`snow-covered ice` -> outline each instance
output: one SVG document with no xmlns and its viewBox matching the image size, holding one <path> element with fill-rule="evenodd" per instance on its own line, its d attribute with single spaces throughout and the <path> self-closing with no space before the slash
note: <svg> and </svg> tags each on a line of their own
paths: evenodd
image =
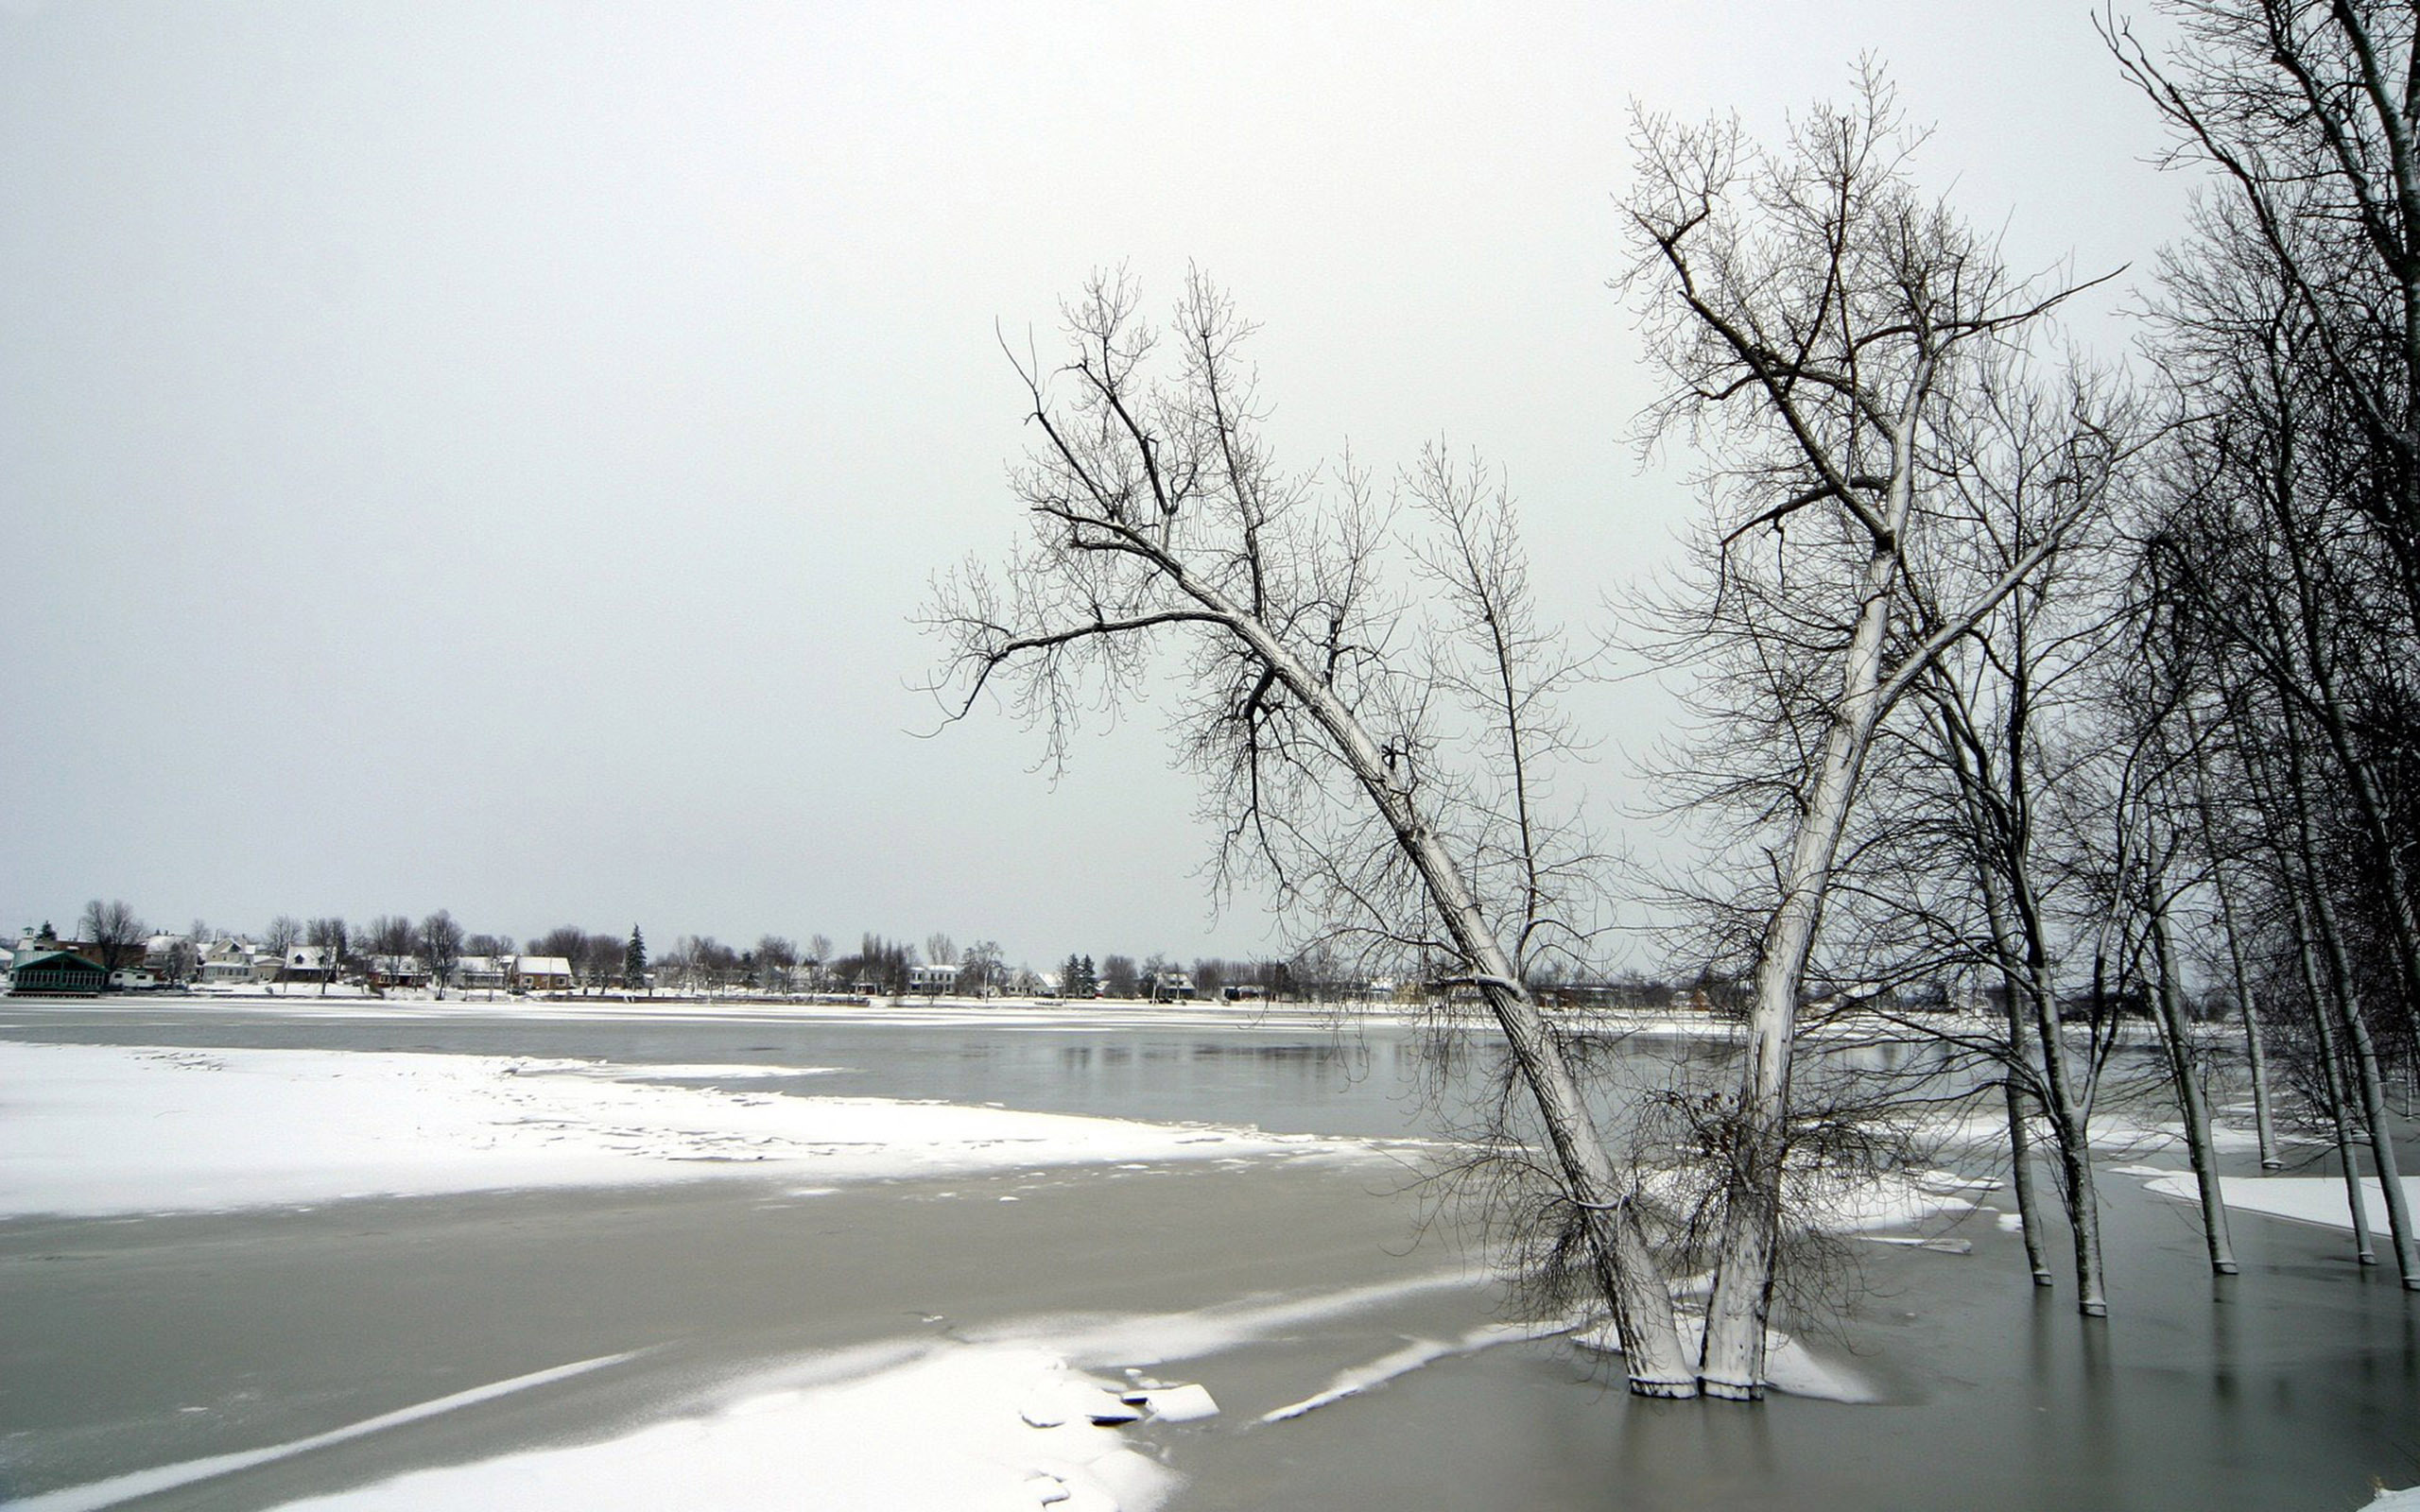
<svg viewBox="0 0 2420 1512">
<path fill-rule="evenodd" d="M 2226 1206 L 2232 1211 L 2258 1212 L 2300 1222 L 2351 1231 L 2353 1223 L 2344 1182 L 2341 1177 L 2221 1177 L 2221 1190 Z M 2183 1202 L 2199 1202 L 2197 1180 L 2191 1174 L 2162 1173 L 2145 1183 L 2152 1192 Z M 2384 1191 L 2377 1177 L 2363 1177 L 2364 1206 L 2374 1227 L 2384 1226 Z M 2407 1200 L 2420 1208 L 2420 1177 L 2403 1177 Z"/>
<path fill-rule="evenodd" d="M 0 1215 L 119 1213 L 310 1204 L 351 1197 L 641 1183 L 746 1170 L 824 1183 L 1142 1160 L 1201 1160 L 1342 1152 L 1365 1144 L 1236 1127 L 1169 1125 L 873 1098 L 808 1097 L 662 1083 L 666 1068 L 449 1055 L 301 1050 L 178 1050 L 0 1042 Z"/>
<path fill-rule="evenodd" d="M 1143 1443 L 1080 1415 L 1038 1427 L 1021 1416 L 1017 1403 L 1072 1386 L 1115 1402 L 1109 1389 L 1072 1380 L 1062 1359 L 1031 1347 L 942 1345 L 908 1352 L 882 1346 L 750 1380 L 692 1411 L 604 1441 L 532 1450 L 471 1463 L 419 1470 L 344 1492 L 285 1503 L 299 1512 L 421 1512 L 433 1507 L 512 1507 L 527 1512 L 656 1512 L 665 1508 L 734 1509 L 797 1507 L 911 1512 L 1027 1512 L 1050 1504 L 1073 1512 L 1147 1512 L 1164 1502 L 1177 1482 Z"/>
</svg>

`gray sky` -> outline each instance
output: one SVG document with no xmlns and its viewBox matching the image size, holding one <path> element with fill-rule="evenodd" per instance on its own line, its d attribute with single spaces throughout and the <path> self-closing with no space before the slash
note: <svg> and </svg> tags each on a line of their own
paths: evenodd
<svg viewBox="0 0 2420 1512">
<path fill-rule="evenodd" d="M 1629 318 L 1612 292 L 1629 100 L 1689 117 L 1735 108 L 1760 132 L 1844 86 L 1860 50 L 1889 62 L 1912 118 L 1937 124 L 1925 163 L 2020 268 L 2137 266 L 2177 228 L 2186 184 L 2142 165 L 2156 131 L 2100 50 L 2084 9 L 1963 0 L 1541 6 L 37 4 L 8 0 L 0 21 L 0 472 L 15 569 L 0 596 L 13 699 L 0 740 L 0 927 L 71 918 L 89 896 L 125 897 L 156 924 L 259 928 L 270 916 L 453 910 L 475 932 L 643 926 L 660 946 L 682 933 L 992 936 L 1038 966 L 1076 952 L 1253 954 L 1269 936 L 1253 900 L 1210 918 L 1189 786 L 1165 771 L 1155 713 L 1093 743 L 1056 789 L 1028 770 L 1039 745 L 994 716 L 919 741 L 927 646 L 907 622 L 933 569 L 1011 539 L 1003 466 L 1020 447 L 1020 394 L 993 326 L 1049 336 L 1057 304 L 1095 266 L 1126 262 L 1162 309 L 1195 259 L 1266 326 L 1257 354 L 1288 460 L 1354 453 L 1388 471 L 1435 436 L 1483 449 L 1522 496 L 1554 610 L 1572 618 L 1663 551 L 1690 504 L 1664 476 L 1640 474 L 1623 437 L 1647 394 Z M 1651 716 L 1616 699 L 1601 717 L 1618 728 Z"/>
</svg>

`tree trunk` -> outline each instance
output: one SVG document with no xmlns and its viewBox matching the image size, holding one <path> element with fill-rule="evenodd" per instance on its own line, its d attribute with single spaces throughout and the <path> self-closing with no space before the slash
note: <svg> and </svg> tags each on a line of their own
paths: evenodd
<svg viewBox="0 0 2420 1512">
<path fill-rule="evenodd" d="M 2360 990 L 2315 852 L 2311 823 L 2310 785 L 2302 759 L 2299 726 L 2290 699 L 2285 706 L 2288 737 L 2284 744 L 2295 826 L 2292 859 L 2298 868 L 2339 1009 L 2354 1064 L 2355 1083 L 2369 1130 L 2373 1166 L 2377 1175 L 2401 1282 L 2407 1290 L 2420 1289 L 2420 1250 L 2416 1250 L 2406 1194 L 2401 1182 L 2377 1057 Z"/>
<path fill-rule="evenodd" d="M 1801 816 L 1779 901 L 1761 943 L 1740 1092 L 1732 1131 L 1716 1273 L 1698 1382 L 1704 1394 L 1729 1400 L 1755 1400 L 1763 1396 L 1766 1332 L 1779 1236 L 1782 1177 L 1788 1147 L 1789 1090 L 1799 993 L 1838 848 L 1876 717 L 1884 637 L 1891 618 L 1898 560 L 1894 544 L 1877 544 L 1865 568 L 1860 613 L 1844 661 L 1841 696 L 1829 721 L 1818 774 Z"/>
<path fill-rule="evenodd" d="M 2214 858 L 2212 879 L 2221 907 L 2221 929 L 2224 934 L 2240 1028 L 2243 1034 L 2253 1094 L 2258 1156 L 2264 1171 L 2283 1168 L 2274 1134 L 2267 1059 L 2249 986 L 2249 978 L 2230 894 Z"/>
<path fill-rule="evenodd" d="M 2248 973 L 2211 812 L 2206 754 L 2189 703 L 2183 708 L 2191 746 L 2195 816 L 2220 911 L 2231 973 L 2231 981 L 2244 1040 L 2253 1093 L 2257 1149 L 2263 1170 L 2281 1169 L 2274 1138 L 2266 1057 L 2251 997 Z"/>
<path fill-rule="evenodd" d="M 2211 1267 L 2219 1275 L 2234 1275 L 2239 1269 L 2233 1256 L 2225 1205 L 2211 1138 L 2209 1110 L 2201 1085 L 2165 904 L 2153 903 L 2150 923 L 2156 963 L 2155 1010 L 2167 1046 L 2178 1104 L 2185 1122 L 2188 1154 L 2197 1181 Z"/>
<path fill-rule="evenodd" d="M 2345 1188 L 2360 1263 L 2366 1266 L 2378 1263 L 2369 1226 L 2358 1158 L 2357 1143 L 2347 1114 L 2348 1095 L 2331 1014 L 2332 999 L 2324 986 L 2311 939 L 2307 905 L 2298 896 L 2294 901 L 2293 919 L 2297 959 L 2311 1008 L 2323 1066 L 2323 1083 Z"/>
<path fill-rule="evenodd" d="M 2055 1280 L 2047 1261 L 2031 1164 L 2026 1098 L 2013 1074 L 2003 1076 L 2002 1084 L 2010 1142 L 2012 1185 L 2018 1209 L 2021 1234 L 2033 1284 L 2040 1287 L 2052 1286 Z M 2011 1007 L 2012 1027 L 2019 1021 L 2015 1008 Z"/>
</svg>

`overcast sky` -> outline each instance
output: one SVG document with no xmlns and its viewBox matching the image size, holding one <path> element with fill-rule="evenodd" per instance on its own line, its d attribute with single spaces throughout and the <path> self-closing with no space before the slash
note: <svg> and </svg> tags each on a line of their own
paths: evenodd
<svg viewBox="0 0 2420 1512">
<path fill-rule="evenodd" d="M 124 898 L 156 924 L 259 929 L 271 916 L 453 911 L 470 930 L 530 936 L 559 923 L 677 935 L 990 937 L 1039 967 L 1075 952 L 1253 954 L 1270 943 L 1256 900 L 1210 915 L 1189 786 L 1166 771 L 1156 714 L 1089 744 L 1056 788 L 1029 770 L 1039 745 L 995 715 L 925 739 L 926 644 L 908 623 L 932 570 L 1012 539 L 1003 467 L 1021 449 L 1021 395 L 994 331 L 1050 333 L 1057 303 L 1097 266 L 1125 262 L 1162 309 L 1196 260 L 1266 326 L 1257 352 L 1286 460 L 1354 453 L 1386 471 L 1435 436 L 1481 448 L 1511 478 L 1557 613 L 1584 618 L 1602 591 L 1660 558 L 1691 501 L 1624 441 L 1647 391 L 1630 318 L 1612 291 L 1630 101 L 1690 117 L 1731 109 L 1767 134 L 1817 96 L 1841 96 L 1860 50 L 1889 62 L 1911 116 L 1938 127 L 1924 165 L 2020 267 L 2138 268 L 2177 228 L 2187 184 L 2143 164 L 2158 135 L 2098 46 L 2086 9 L 1972 0 L 1444 7 L 1185 5 L 7 4 L 0 4 L 0 490 L 12 547 L 0 620 L 12 675 L 0 742 L 0 927 L 71 919 L 89 897 Z M 1618 747 L 1591 788 L 1620 795 Z"/>
</svg>

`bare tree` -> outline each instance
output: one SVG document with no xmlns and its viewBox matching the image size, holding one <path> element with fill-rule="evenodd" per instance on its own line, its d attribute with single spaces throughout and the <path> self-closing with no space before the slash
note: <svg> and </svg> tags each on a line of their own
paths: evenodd
<svg viewBox="0 0 2420 1512">
<path fill-rule="evenodd" d="M 1390 512 L 1350 461 L 1330 475 L 1280 469 L 1260 428 L 1266 415 L 1242 350 L 1251 329 L 1197 272 L 1165 332 L 1137 317 L 1135 292 L 1122 276 L 1098 278 L 1064 310 L 1071 354 L 1054 372 L 1021 360 L 1038 439 L 1014 482 L 1029 527 L 1025 545 L 997 577 L 973 563 L 937 582 L 927 621 L 946 648 L 936 692 L 956 719 L 990 691 L 1046 736 L 1046 760 L 1063 763 L 1085 709 L 1134 696 L 1167 656 L 1182 659 L 1172 730 L 1180 760 L 1201 778 L 1205 812 L 1219 828 L 1214 886 L 1249 877 L 1268 885 L 1290 918 L 1365 956 L 1442 957 L 1484 998 L 1535 1110 L 1553 1208 L 1621 1336 L 1634 1391 L 1693 1395 L 1644 1204 L 1598 1129 L 1563 1044 L 1533 999 L 1487 901 L 1521 902 L 1472 885 L 1480 854 L 1464 825 L 1476 809 L 1447 722 L 1448 708 L 1400 592 L 1387 587 Z M 1164 339 L 1174 347 L 1172 375 L 1153 361 Z"/>
<path fill-rule="evenodd" d="M 1755 991 L 1741 1084 L 1726 1125 L 1710 1135 L 1724 1160 L 1723 1205 L 1700 1387 L 1711 1396 L 1759 1397 L 1790 1139 L 1790 1083 L 1801 991 L 1849 816 L 1879 722 L 1946 645 L 1964 634 L 2058 546 L 2066 524 L 2056 519 L 1991 582 L 1911 626 L 1909 565 L 1957 526 L 1938 519 L 1925 492 L 1925 458 L 1957 417 L 1956 395 L 1988 375 L 2018 331 L 2066 296 L 2041 293 L 2006 273 L 1990 245 L 1916 192 L 1907 165 L 1921 138 L 1902 126 L 1889 86 L 1869 68 L 1852 108 L 1817 108 L 1777 152 L 1759 149 L 1732 123 L 1691 129 L 1643 116 L 1634 134 L 1639 179 L 1627 205 L 1636 256 L 1625 282 L 1642 301 L 1650 351 L 1671 387 L 1649 422 L 1651 438 L 1685 430 L 1714 454 L 1706 486 L 1723 523 L 1712 542 L 1711 599 L 1697 643 L 1729 641 L 1737 669 L 1796 711 L 1775 730 L 1789 798 L 1777 818 L 1772 902 L 1755 943 Z M 1760 580 L 1738 569 L 1741 542 L 1761 530 L 1787 543 L 1789 567 Z"/>
<path fill-rule="evenodd" d="M 442 999 L 446 986 L 464 953 L 465 939 L 463 930 L 447 910 L 441 909 L 425 917 L 418 928 L 413 941 L 438 998 Z"/>
<path fill-rule="evenodd" d="M 351 935 L 342 917 L 328 917 L 311 919 L 305 933 L 305 942 L 325 952 L 320 995 L 325 996 L 329 987 L 339 975 L 348 958 Z"/>
<path fill-rule="evenodd" d="M 794 942 L 786 936 L 768 935 L 761 937 L 753 953 L 763 980 L 762 985 L 769 990 L 786 993 L 792 989 L 794 973 L 799 963 L 798 951 Z"/>
<path fill-rule="evenodd" d="M 2241 648 L 2271 662 L 2271 680 L 2296 702 L 2352 817 L 2375 885 L 2363 901 L 2402 979 L 2392 996 L 2406 1025 L 2420 998 L 2420 845 L 2409 778 L 2420 756 L 2420 702 L 2407 670 L 2420 655 L 2420 13 L 2403 0 L 2170 0 L 2178 40 L 2159 57 L 2114 17 L 2101 24 L 2112 51 L 2172 130 L 2173 162 L 2211 169 L 2217 189 L 2200 204 L 2194 239 L 2166 266 L 2161 348 L 2213 483 L 2237 478 L 2236 497 L 2265 510 L 2294 597 L 2290 638 L 2242 637 Z"/>
<path fill-rule="evenodd" d="M 105 902 L 95 899 L 87 902 L 76 929 L 83 941 L 93 947 L 105 972 L 113 974 L 138 954 L 149 929 L 123 900 Z"/>
<path fill-rule="evenodd" d="M 1005 982 L 1007 973 L 1001 948 L 995 940 L 978 940 L 966 948 L 961 958 L 957 988 L 959 994 L 980 998 L 988 997 Z"/>
<path fill-rule="evenodd" d="M 2062 387 L 2010 380 L 1966 392 L 1967 410 L 1929 472 L 1939 507 L 1962 519 L 1963 558 L 1953 540 L 1927 564 L 1931 577 L 1915 586 L 1919 621 L 1997 579 L 2050 527 L 2067 520 L 2064 547 L 1936 659 L 1914 688 L 1927 715 L 1918 734 L 1940 783 L 1948 844 L 1937 848 L 1935 862 L 1952 868 L 1977 905 L 1963 957 L 1998 981 L 2004 999 L 2005 1040 L 1995 1048 L 2010 1129 L 2012 1179 L 2034 1280 L 2051 1283 L 2030 1164 L 2037 1123 L 2047 1131 L 2071 1236 L 2079 1311 L 2096 1316 L 2107 1311 L 2089 1125 L 2100 1073 L 2114 1043 L 2095 1018 L 2081 1055 L 2072 1048 L 2061 1012 L 2061 975 L 2069 942 L 2056 902 L 2066 846 L 2058 803 L 2078 767 L 2090 671 L 2110 656 L 2122 622 L 2113 610 L 2101 564 L 2111 550 L 2122 472 L 2146 427 L 2128 397 L 2072 364 Z M 2077 514 L 2071 505 L 2087 496 L 2099 506 Z"/>
<path fill-rule="evenodd" d="M 268 952 L 280 957 L 281 962 L 303 937 L 304 927 L 302 921 L 290 916 L 279 915 L 270 921 L 263 936 L 264 946 Z"/>
</svg>

